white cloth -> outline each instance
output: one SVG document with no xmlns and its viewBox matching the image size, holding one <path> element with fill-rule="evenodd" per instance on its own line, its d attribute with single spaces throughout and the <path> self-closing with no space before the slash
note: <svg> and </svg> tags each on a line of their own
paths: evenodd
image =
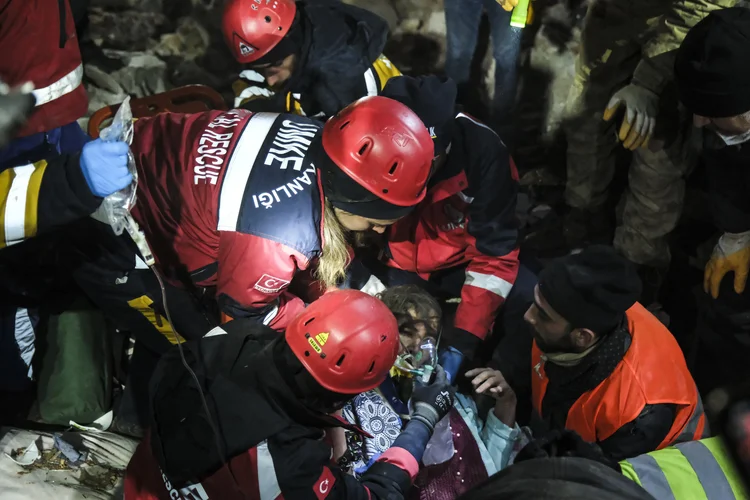
<svg viewBox="0 0 750 500">
<path fill-rule="evenodd" d="M 104 500 L 114 498 L 122 498 L 122 476 L 113 489 L 95 488 L 82 484 L 79 480 L 83 471 L 94 474 L 101 472 L 101 468 L 94 465 L 94 461 L 114 469 L 123 470 L 129 461 L 137 445 L 135 440 L 107 432 L 93 433 L 89 432 L 75 433 L 82 438 L 83 446 L 89 453 L 89 460 L 78 469 L 50 470 L 43 468 L 26 469 L 7 457 L 15 450 L 27 448 L 32 442 L 36 442 L 41 452 L 54 449 L 53 438 L 51 434 L 12 428 L 2 428 L 0 433 L 3 437 L 0 441 L 0 497 L 4 500 L 20 500 L 53 498 L 57 500 Z"/>
<path fill-rule="evenodd" d="M 723 257 L 725 257 L 744 249 L 750 246 L 750 231 L 739 233 L 724 233 L 719 240 L 714 250 L 714 254 Z"/>
<path fill-rule="evenodd" d="M 750 141 L 750 129 L 746 132 L 741 134 L 729 135 L 723 134 L 717 131 L 714 132 L 723 140 L 726 145 L 731 146 L 741 144 Z"/>
<path fill-rule="evenodd" d="M 276 94 L 267 88 L 255 85 L 251 85 L 243 90 L 239 95 L 235 97 L 234 106 L 236 108 L 240 107 L 244 100 L 255 97 L 260 97 L 269 98 Z M 253 70 L 243 70 L 239 75 L 240 78 L 251 82 L 265 84 L 265 78 L 259 73 Z"/>
</svg>

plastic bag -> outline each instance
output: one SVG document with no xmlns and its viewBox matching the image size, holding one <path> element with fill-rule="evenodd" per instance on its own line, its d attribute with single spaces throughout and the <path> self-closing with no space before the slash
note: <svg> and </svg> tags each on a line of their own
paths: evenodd
<svg viewBox="0 0 750 500">
<path fill-rule="evenodd" d="M 427 466 L 440 464 L 450 460 L 455 453 L 455 449 L 453 443 L 452 430 L 450 424 L 450 417 L 446 416 L 438 422 L 434 429 L 433 435 L 427 444 L 422 460 L 423 464 Z"/>
<path fill-rule="evenodd" d="M 128 154 L 128 168 L 134 179 L 129 186 L 106 197 L 98 209 L 92 214 L 93 218 L 110 225 L 116 235 L 121 235 L 127 224 L 127 217 L 136 200 L 137 183 L 138 179 L 134 156 L 129 149 Z M 133 137 L 133 119 L 129 95 L 123 102 L 114 117 L 111 125 L 101 132 L 100 137 L 103 141 L 108 142 L 122 141 L 132 145 Z"/>
</svg>

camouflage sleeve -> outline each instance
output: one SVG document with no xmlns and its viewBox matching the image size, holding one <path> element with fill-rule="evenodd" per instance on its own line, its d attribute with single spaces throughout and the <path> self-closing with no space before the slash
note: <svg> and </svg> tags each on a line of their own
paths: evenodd
<svg viewBox="0 0 750 500">
<path fill-rule="evenodd" d="M 668 10 L 662 17 L 652 36 L 646 43 L 643 49 L 643 56 L 634 73 L 633 82 L 658 94 L 673 77 L 673 70 L 676 51 L 689 30 L 705 17 L 712 11 L 732 7 L 737 4 L 739 0 L 673 0 Z"/>
</svg>

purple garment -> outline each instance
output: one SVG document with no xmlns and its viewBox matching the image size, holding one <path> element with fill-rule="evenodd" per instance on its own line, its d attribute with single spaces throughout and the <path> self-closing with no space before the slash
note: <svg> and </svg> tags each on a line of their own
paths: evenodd
<svg viewBox="0 0 750 500">
<path fill-rule="evenodd" d="M 486 467 L 482 459 L 481 453 L 475 439 L 468 426 L 457 410 L 452 409 L 449 414 L 454 446 L 456 452 L 450 460 L 442 464 L 426 467 L 421 467 L 410 492 L 408 496 L 409 500 L 452 500 L 488 478 Z"/>
</svg>

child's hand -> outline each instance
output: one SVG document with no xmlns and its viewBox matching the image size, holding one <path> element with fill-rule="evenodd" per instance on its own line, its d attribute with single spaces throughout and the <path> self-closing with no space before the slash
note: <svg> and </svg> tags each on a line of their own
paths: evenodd
<svg viewBox="0 0 750 500">
<path fill-rule="evenodd" d="M 494 413 L 497 418 L 507 426 L 512 427 L 515 425 L 516 404 L 516 395 L 505 379 L 500 371 L 489 368 L 479 368 L 470 370 L 466 374 L 467 377 L 474 377 L 471 382 L 477 394 L 483 394 L 494 398 L 496 402 L 495 404 Z"/>
<path fill-rule="evenodd" d="M 515 394 L 500 371 L 489 368 L 477 368 L 467 372 L 466 377 L 474 377 L 471 382 L 477 394 L 482 394 L 490 396 L 497 400 L 509 398 L 515 399 Z"/>
</svg>

